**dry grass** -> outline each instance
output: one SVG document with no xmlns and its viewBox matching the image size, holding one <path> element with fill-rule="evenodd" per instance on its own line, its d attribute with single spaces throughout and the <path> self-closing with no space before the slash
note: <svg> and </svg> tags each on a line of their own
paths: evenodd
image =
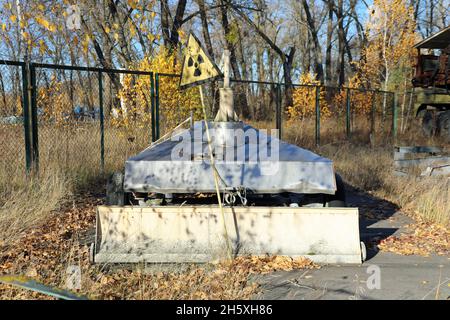
<svg viewBox="0 0 450 320">
<path fill-rule="evenodd" d="M 3 243 L 9 243 L 20 236 L 31 227 L 36 226 L 46 221 L 51 212 L 57 210 L 64 201 L 69 199 L 72 191 L 71 183 L 63 173 L 56 170 L 51 173 L 47 171 L 37 179 L 30 179 L 29 183 L 23 187 L 14 190 L 10 190 L 9 194 L 2 194 L 2 205 L 0 208 L 0 245 Z"/>
<path fill-rule="evenodd" d="M 21 233 L 31 227 L 42 223 L 51 212 L 56 210 L 64 203 L 71 199 L 71 195 L 75 189 L 83 189 L 93 181 L 103 179 L 104 174 L 122 168 L 126 158 L 147 146 L 150 138 L 148 130 L 141 128 L 136 129 L 131 132 L 109 127 L 105 131 L 105 173 L 101 171 L 100 148 L 100 131 L 98 125 L 86 123 L 69 126 L 55 126 L 43 125 L 39 127 L 39 173 L 25 177 L 25 156 L 23 136 L 23 129 L 21 125 L 0 125 L 0 137 L 2 153 L 0 161 L 0 244 L 9 242 L 13 239 L 20 237 Z"/>
<path fill-rule="evenodd" d="M 314 138 L 310 132 L 314 132 L 314 126 L 310 123 L 307 131 L 298 126 L 289 126 L 284 130 L 283 137 L 288 141 L 313 150 L 333 160 L 336 169 L 350 185 L 392 202 L 399 206 L 404 211 L 428 221 L 446 226 L 450 225 L 450 181 L 448 177 L 398 177 L 392 174 L 393 162 L 393 143 L 389 132 L 382 133 L 378 126 L 373 148 L 370 144 L 369 127 L 362 125 L 359 132 L 353 132 L 350 140 L 340 137 L 339 133 L 333 134 L 333 122 L 325 122 L 322 126 L 323 140 L 332 142 L 323 144 L 319 147 L 314 146 Z M 430 140 L 425 139 L 418 128 L 414 127 L 408 131 L 399 135 L 396 145 L 426 145 L 441 146 L 448 151 L 450 146 L 438 139 Z M 328 132 L 325 136 L 323 132 Z"/>
<path fill-rule="evenodd" d="M 403 211 L 419 217 L 431 222 L 434 222 L 445 226 L 450 224 L 450 191 L 449 187 L 450 183 L 448 177 L 399 177 L 392 174 L 392 147 L 370 149 L 347 144 L 343 144 L 339 146 L 326 146 L 320 149 L 321 153 L 333 159 L 337 170 L 349 184 L 376 196 L 390 201 L 399 206 Z"/>
</svg>

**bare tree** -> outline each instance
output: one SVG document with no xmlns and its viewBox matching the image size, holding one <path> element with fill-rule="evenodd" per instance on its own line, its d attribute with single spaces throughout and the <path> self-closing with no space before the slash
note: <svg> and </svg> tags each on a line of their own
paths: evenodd
<svg viewBox="0 0 450 320">
<path fill-rule="evenodd" d="M 326 2 L 327 4 L 328 13 L 327 30 L 326 47 L 325 70 L 325 81 L 328 86 L 332 83 L 332 67 L 331 63 L 332 57 L 332 48 L 333 32 L 334 28 L 333 23 L 334 1 L 330 0 L 327 0 Z"/>
<path fill-rule="evenodd" d="M 307 0 L 302 0 L 303 7 L 306 15 L 306 18 L 310 33 L 312 37 L 314 47 L 313 61 L 314 59 L 314 69 L 318 80 L 323 84 L 324 78 L 323 72 L 322 57 L 322 53 L 320 43 L 319 45 L 318 31 L 316 27 L 316 23 L 314 18 L 312 14 Z"/>
<path fill-rule="evenodd" d="M 336 17 L 338 21 L 338 61 L 337 66 L 338 82 L 338 86 L 341 87 L 344 85 L 345 81 L 345 40 L 344 19 L 343 4 L 343 0 L 338 0 L 336 11 Z"/>
<path fill-rule="evenodd" d="M 283 74 L 285 85 L 285 107 L 292 106 L 293 102 L 292 94 L 293 92 L 292 73 L 292 69 L 295 52 L 296 51 L 295 47 L 291 47 L 288 49 L 288 53 L 285 53 L 264 31 L 259 28 L 249 16 L 239 9 L 236 5 L 232 5 L 234 11 L 260 36 L 279 57 L 282 63 L 283 69 Z"/>
</svg>

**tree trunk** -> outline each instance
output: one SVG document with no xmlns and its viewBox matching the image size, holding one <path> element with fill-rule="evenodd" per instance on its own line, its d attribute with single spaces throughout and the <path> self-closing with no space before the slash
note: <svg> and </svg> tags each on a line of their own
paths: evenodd
<svg viewBox="0 0 450 320">
<path fill-rule="evenodd" d="M 428 21 L 427 32 L 427 36 L 431 36 L 433 34 L 434 18 L 434 6 L 435 8 L 434 0 L 430 0 L 428 5 L 427 6 L 429 10 L 428 13 Z"/>
<path fill-rule="evenodd" d="M 170 33 L 169 51 L 171 52 L 177 48 L 179 41 L 179 34 L 178 30 L 181 28 L 183 21 L 183 17 L 185 12 L 187 0 L 179 0 L 178 3 L 175 16 Z"/>
<path fill-rule="evenodd" d="M 323 68 L 322 61 L 322 54 L 319 42 L 317 31 L 315 24 L 315 20 L 311 14 L 309 6 L 307 0 L 302 0 L 303 7 L 305 12 L 308 26 L 313 41 L 314 47 L 314 67 L 317 79 L 322 83 L 324 82 Z"/>
<path fill-rule="evenodd" d="M 293 106 L 293 93 L 292 76 L 291 76 L 293 60 L 295 53 L 295 49 L 296 48 L 292 47 L 291 48 L 284 63 L 283 64 L 283 71 L 285 82 L 285 105 L 284 103 L 285 109 L 286 109 Z"/>
<path fill-rule="evenodd" d="M 170 40 L 170 26 L 169 19 L 170 13 L 168 4 L 168 0 L 160 0 L 161 21 L 162 34 L 164 45 L 169 48 Z"/>
<path fill-rule="evenodd" d="M 332 48 L 333 24 L 333 1 L 329 0 L 327 1 L 328 7 L 328 13 L 327 32 L 326 51 L 325 68 L 326 66 L 325 75 L 325 81 L 326 85 L 330 86 L 332 82 L 332 67 L 331 62 L 332 58 L 331 53 L 332 55 Z"/>
<path fill-rule="evenodd" d="M 1 115 L 3 116 L 4 114 L 5 116 L 9 115 L 8 112 L 8 108 L 9 108 L 6 97 L 6 92 L 4 84 L 3 77 L 2 73 L 0 73 L 0 88 L 2 95 L 3 106 L 0 109 L 1 110 L 5 110 L 5 113 Z M 12 104 L 15 105 L 15 104 L 16 103 Z"/>
<path fill-rule="evenodd" d="M 257 96 L 256 103 L 255 107 L 256 119 L 259 120 L 263 119 L 263 117 L 266 111 L 265 104 L 266 106 L 266 98 L 265 100 L 266 93 L 262 85 L 258 85 L 256 92 Z M 264 50 L 262 46 L 257 45 L 256 54 L 256 66 L 258 81 L 264 81 L 264 67 L 263 56 Z"/>
<path fill-rule="evenodd" d="M 202 27 L 202 32 L 205 44 L 206 49 L 208 54 L 214 62 L 214 52 L 211 40 L 209 29 L 207 16 L 206 12 L 205 1 L 203 0 L 196 0 L 199 8 Z M 209 93 L 212 101 L 214 102 L 210 104 L 210 112 L 213 116 L 217 113 L 219 106 L 219 97 L 215 90 L 217 82 L 214 80 L 209 87 Z"/>
<path fill-rule="evenodd" d="M 228 6 L 225 5 L 226 1 L 225 0 L 221 0 L 221 4 L 222 6 L 220 7 L 221 13 L 221 21 L 225 36 L 225 40 L 227 48 L 230 52 L 230 62 L 233 72 L 234 78 L 239 79 L 241 79 L 240 71 L 237 63 L 235 47 L 233 43 L 230 40 L 228 36 L 230 34 L 231 30 L 228 19 Z"/>
<path fill-rule="evenodd" d="M 196 0 L 199 7 L 202 26 L 203 37 L 204 39 L 206 48 L 210 56 L 214 61 L 214 53 L 209 30 L 208 26 L 208 22 L 205 7 L 205 1 L 203 0 Z"/>
<path fill-rule="evenodd" d="M 337 16 L 338 24 L 338 66 L 337 70 L 338 80 L 338 86 L 341 87 L 345 84 L 345 34 L 343 22 L 344 22 L 343 11 L 343 0 L 338 0 Z"/>
<path fill-rule="evenodd" d="M 231 30 L 228 18 L 228 12 L 229 8 L 225 0 L 220 0 L 221 5 L 220 9 L 221 13 L 221 21 L 225 40 L 227 49 L 230 51 L 230 62 L 233 73 L 233 77 L 238 80 L 242 79 L 240 70 L 237 61 L 236 51 L 235 46 L 230 40 L 228 36 L 230 34 Z M 235 88 L 235 109 L 237 114 L 240 114 L 247 119 L 250 115 L 250 111 L 248 107 L 248 103 L 246 94 L 241 85 L 237 85 Z"/>
<path fill-rule="evenodd" d="M 293 98 L 292 97 L 293 88 L 292 87 L 292 80 L 291 75 L 293 60 L 295 52 L 295 47 L 290 48 L 289 54 L 284 53 L 282 49 L 275 44 L 253 21 L 245 14 L 241 11 L 235 6 L 233 6 L 234 11 L 247 22 L 270 47 L 273 50 L 277 53 L 280 58 L 282 62 L 283 68 L 283 73 L 285 81 L 285 108 L 292 105 Z M 322 74 L 323 77 L 323 71 Z"/>
</svg>

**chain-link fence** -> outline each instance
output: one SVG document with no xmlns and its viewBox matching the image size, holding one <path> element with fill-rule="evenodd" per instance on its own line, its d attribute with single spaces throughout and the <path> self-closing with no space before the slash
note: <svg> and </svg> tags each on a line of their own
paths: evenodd
<svg viewBox="0 0 450 320">
<path fill-rule="evenodd" d="M 280 120 L 282 119 L 281 110 L 282 96 L 281 98 L 279 87 L 274 83 L 255 81 L 251 81 L 239 80 L 232 83 L 235 102 L 235 109 L 240 118 L 244 121 L 259 129 L 265 129 L 269 130 L 282 128 Z"/>
<path fill-rule="evenodd" d="M 10 61 L 0 61 L 0 114 L 1 182 L 10 183 L 15 176 L 23 180 L 25 171 L 42 170 L 62 170 L 81 179 L 122 168 L 126 159 L 148 146 L 156 137 L 152 134 L 155 93 L 153 72 L 64 66 L 45 64 L 28 64 Z"/>
<path fill-rule="evenodd" d="M 24 64 L 17 62 L 9 62 L 3 61 L 0 65 L 0 159 L 0 189 L 3 189 L 3 183 L 13 183 L 18 178 L 22 179 L 25 171 L 25 143 L 23 109 L 23 72 Z"/>
<path fill-rule="evenodd" d="M 99 102 L 98 75 L 90 72 L 47 68 L 36 68 L 36 78 L 35 82 L 36 88 L 36 103 L 38 118 L 39 162 L 41 168 L 54 168 L 58 167 L 66 171 L 70 170 L 78 173 L 82 171 L 89 172 L 100 172 L 100 145 Z"/>
<path fill-rule="evenodd" d="M 155 106 L 156 110 L 155 115 L 156 134 L 159 139 L 185 120 L 192 117 L 192 121 L 203 120 L 203 115 L 199 88 L 195 87 L 189 88 L 185 90 L 180 90 L 179 87 L 180 76 L 172 74 L 155 74 Z M 204 85 L 204 91 L 205 105 L 212 106 L 214 101 L 211 93 L 214 88 L 215 84 Z M 212 110 L 206 110 L 208 113 Z"/>
<path fill-rule="evenodd" d="M 360 143 L 375 145 L 376 141 L 392 142 L 394 137 L 393 127 L 394 121 L 393 115 L 394 101 L 394 94 L 389 92 L 320 86 L 306 85 L 293 85 L 291 102 L 286 103 L 287 96 L 283 97 L 283 137 L 292 142 L 307 147 L 317 146 L 341 142 L 345 140 Z M 286 88 L 282 93 L 286 95 Z"/>
<path fill-rule="evenodd" d="M 396 128 L 396 116 L 393 111 L 395 106 L 394 93 L 370 90 L 362 90 L 311 85 L 301 85 L 295 84 L 290 87 L 280 83 L 242 80 L 232 80 L 235 110 L 240 119 L 258 128 L 269 129 L 279 129 L 278 133 L 283 139 L 307 148 L 312 148 L 316 146 L 348 140 L 355 142 L 375 145 L 384 144 L 389 141 L 393 142 Z M 158 122 L 163 135 L 192 114 L 195 121 L 202 118 L 199 96 L 199 88 L 193 88 L 183 91 L 178 89 L 179 75 L 156 75 L 159 81 L 156 85 L 158 91 L 157 98 L 160 118 Z M 213 120 L 218 110 L 219 104 L 218 88 L 222 86 L 222 81 L 216 81 L 203 86 L 203 91 L 208 117 Z"/>
<path fill-rule="evenodd" d="M 60 167 L 67 171 L 74 172 L 78 175 L 86 174 L 89 176 L 122 168 L 126 159 L 146 147 L 152 140 L 152 106 L 153 74 L 149 72 L 141 72 L 87 68 L 74 68 L 40 64 L 34 66 L 35 74 L 36 107 L 38 115 L 39 149 L 39 165 L 48 168 Z"/>
<path fill-rule="evenodd" d="M 169 132 L 179 124 L 189 118 L 194 121 L 203 119 L 199 87 L 179 90 L 179 75 L 126 70 L 109 69 L 0 61 L 0 121 L 3 175 L 22 175 L 26 168 L 32 169 L 39 164 L 40 170 L 59 168 L 80 177 L 87 177 L 123 168 L 125 160 L 143 149 Z M 281 83 L 240 80 L 232 80 L 235 110 L 240 119 L 258 128 L 269 129 L 278 129 L 282 139 L 306 148 L 348 140 L 360 143 L 382 144 L 392 140 L 397 130 L 396 111 L 397 101 L 393 93 L 297 84 L 290 86 Z M 223 84 L 221 79 L 201 86 L 208 119 L 214 119 L 219 107 L 219 89 Z"/>
</svg>

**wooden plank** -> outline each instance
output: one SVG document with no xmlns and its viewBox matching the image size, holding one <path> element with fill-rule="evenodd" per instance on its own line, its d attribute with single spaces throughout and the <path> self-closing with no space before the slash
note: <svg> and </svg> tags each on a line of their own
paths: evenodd
<svg viewBox="0 0 450 320">
<path fill-rule="evenodd" d="M 430 146 L 398 146 L 394 147 L 394 152 L 405 153 L 442 153 L 443 151 L 444 150 L 440 147 Z"/>
<path fill-rule="evenodd" d="M 441 165 L 450 164 L 450 156 L 438 156 L 434 157 L 429 157 L 421 159 L 413 159 L 395 160 L 394 163 L 394 167 L 397 168 L 402 168 L 416 166 L 422 167 L 423 166 L 437 166 Z"/>
<path fill-rule="evenodd" d="M 450 165 L 446 165 L 442 166 L 432 167 L 427 167 L 421 174 L 421 176 L 433 176 L 450 175 Z"/>
</svg>

